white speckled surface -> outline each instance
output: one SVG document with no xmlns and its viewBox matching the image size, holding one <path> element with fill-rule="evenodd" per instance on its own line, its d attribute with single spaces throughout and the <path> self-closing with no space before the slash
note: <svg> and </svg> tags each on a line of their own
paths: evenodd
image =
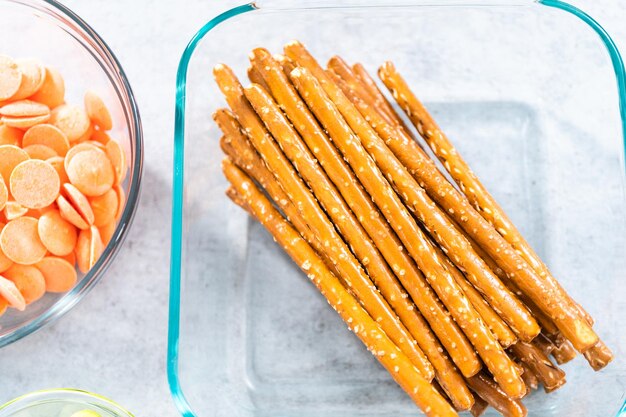
<svg viewBox="0 0 626 417">
<path fill-rule="evenodd" d="M 220 11 L 238 2 L 216 0 L 173 2 L 143 0 L 131 2 L 118 0 L 106 2 L 72 0 L 65 3 L 97 30 L 116 54 L 126 71 L 138 100 L 143 121 L 146 149 L 142 200 L 132 229 L 123 249 L 104 279 L 76 308 L 58 322 L 2 350 L 0 354 L 0 404 L 23 393 L 39 389 L 57 387 L 75 387 L 90 390 L 115 399 L 140 416 L 160 417 L 178 415 L 169 396 L 165 371 L 169 266 L 169 250 L 171 191 L 171 177 L 175 73 L 180 55 L 187 41 L 200 25 Z M 579 0 L 574 2 L 599 20 L 624 50 L 626 46 L 626 3 L 622 0 Z"/>
</svg>

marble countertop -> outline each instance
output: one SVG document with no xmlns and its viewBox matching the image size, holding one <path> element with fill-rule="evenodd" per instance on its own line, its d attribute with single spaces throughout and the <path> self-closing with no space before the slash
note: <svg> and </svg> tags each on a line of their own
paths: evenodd
<svg viewBox="0 0 626 417">
<path fill-rule="evenodd" d="M 166 373 L 167 311 L 168 298 L 172 155 L 175 77 L 179 58 L 188 40 L 201 25 L 220 11 L 238 3 L 234 0 L 169 2 L 150 0 L 125 1 L 113 0 L 108 2 L 67 0 L 65 4 L 90 23 L 116 53 L 129 78 L 139 103 L 145 135 L 145 164 L 142 198 L 134 224 L 122 250 L 102 281 L 81 303 L 59 321 L 20 341 L 2 349 L 0 356 L 0 404 L 17 396 L 34 390 L 58 387 L 74 387 L 93 391 L 114 399 L 139 416 L 161 417 L 178 415 L 169 395 Z M 626 3 L 622 0 L 578 0 L 573 2 L 599 20 L 614 37 L 622 51 L 626 51 Z"/>
</svg>

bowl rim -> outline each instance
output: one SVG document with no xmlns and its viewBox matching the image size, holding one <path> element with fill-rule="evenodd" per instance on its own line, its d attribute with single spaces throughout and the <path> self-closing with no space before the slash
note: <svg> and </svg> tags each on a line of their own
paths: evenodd
<svg viewBox="0 0 626 417">
<path fill-rule="evenodd" d="M 134 417 L 133 414 L 112 400 L 108 398 L 88 391 L 70 388 L 60 388 L 54 389 L 39 390 L 22 395 L 7 402 L 1 405 L 0 406 L 0 416 L 11 407 L 18 406 L 24 401 L 28 407 L 33 400 L 45 400 L 49 401 L 57 399 L 62 400 L 69 395 L 69 396 L 74 395 L 77 397 L 84 397 L 84 399 L 89 399 L 98 401 L 102 405 L 113 408 L 116 414 L 122 417 Z"/>
<path fill-rule="evenodd" d="M 183 195 L 184 187 L 184 157 L 186 89 L 188 67 L 194 52 L 200 41 L 212 30 L 226 21 L 243 14 L 260 10 L 279 11 L 293 11 L 309 9 L 331 9 L 354 8 L 362 6 L 366 1 L 353 0 L 346 6 L 335 0 L 325 0 L 288 4 L 282 0 L 254 0 L 229 9 L 211 19 L 198 30 L 189 41 L 181 56 L 177 72 L 176 85 L 173 180 L 170 260 L 170 280 L 167 357 L 167 374 L 170 394 L 182 417 L 196 417 L 196 413 L 187 399 L 181 383 L 179 371 L 179 353 L 181 301 L 181 257 L 183 245 L 182 234 Z M 554 8 L 570 14 L 582 22 L 598 36 L 608 52 L 616 79 L 621 125 L 622 155 L 626 154 L 626 72 L 620 51 L 607 31 L 591 16 L 584 11 L 562 0 L 534 0 L 530 1 L 502 0 L 474 0 L 471 5 L 484 7 L 495 6 L 529 7 L 542 6 Z M 420 0 L 393 0 L 388 3 L 376 2 L 373 7 L 433 7 L 432 2 Z M 449 0 L 442 7 L 466 4 L 466 0 Z M 626 401 L 621 412 L 616 417 L 626 414 Z M 626 162 L 622 157 L 622 162 L 626 173 Z"/>
<path fill-rule="evenodd" d="M 56 0 L 8 0 L 8 3 L 31 8 L 45 14 L 53 20 L 73 29 L 83 37 L 77 41 L 88 41 L 91 49 L 97 53 L 92 55 L 106 74 L 122 104 L 130 139 L 133 156 L 129 172 L 131 173 L 125 206 L 118 224 L 113 235 L 96 264 L 79 280 L 75 286 L 39 315 L 12 331 L 0 337 L 0 349 L 29 335 L 60 318 L 70 310 L 98 283 L 117 254 L 127 235 L 136 211 L 140 194 L 144 152 L 142 122 L 135 97 L 126 75 L 114 53 L 96 31 L 74 12 Z"/>
</svg>

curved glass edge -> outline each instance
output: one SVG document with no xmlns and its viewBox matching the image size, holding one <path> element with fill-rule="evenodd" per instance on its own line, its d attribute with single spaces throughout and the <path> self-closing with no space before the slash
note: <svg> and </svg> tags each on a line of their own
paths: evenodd
<svg viewBox="0 0 626 417">
<path fill-rule="evenodd" d="M 184 174 L 184 148 L 186 85 L 187 73 L 190 59 L 199 41 L 211 30 L 221 23 L 235 16 L 258 9 L 254 4 L 250 3 L 229 10 L 215 17 L 206 24 L 195 34 L 186 47 L 182 55 L 177 72 L 176 85 L 175 126 L 173 180 L 170 272 L 170 285 L 167 358 L 167 376 L 171 394 L 177 408 L 184 417 L 191 417 L 195 416 L 181 388 L 178 371 L 178 348 L 180 325 L 181 256 L 182 246 L 182 221 Z"/>
<path fill-rule="evenodd" d="M 104 54 L 122 87 L 118 92 L 128 103 L 130 112 L 127 116 L 128 125 L 135 137 L 136 153 L 132 168 L 132 178 L 129 187 L 128 198 L 120 221 L 115 232 L 100 258 L 89 272 L 90 276 L 86 276 L 56 304 L 24 326 L 0 339 L 0 348 L 17 341 L 41 329 L 46 325 L 59 319 L 73 308 L 94 286 L 101 278 L 118 252 L 126 236 L 135 214 L 139 197 L 143 165 L 143 133 L 141 120 L 135 97 L 126 75 L 117 58 L 107 44 L 92 27 L 71 10 L 56 0 L 42 0 L 42 3 L 47 4 L 67 17 L 91 38 Z"/>
<path fill-rule="evenodd" d="M 73 395 L 82 396 L 91 399 L 95 399 L 110 407 L 114 408 L 115 414 L 124 414 L 128 417 L 134 417 L 133 414 L 109 398 L 90 392 L 83 390 L 68 388 L 61 388 L 57 389 L 40 390 L 25 394 L 11 400 L 0 406 L 0 416 L 3 411 L 15 406 L 24 401 L 30 401 L 35 400 L 39 397 L 43 396 L 66 395 Z"/>
<path fill-rule="evenodd" d="M 178 370 L 178 352 L 180 329 L 180 307 L 183 195 L 184 177 L 184 149 L 186 82 L 189 63 L 196 46 L 209 31 L 225 21 L 238 15 L 258 9 L 258 4 L 254 2 L 233 8 L 213 18 L 198 31 L 189 42 L 181 58 L 177 72 L 176 89 L 173 179 L 172 216 L 170 272 L 170 284 L 167 357 L 167 376 L 171 394 L 177 408 L 183 417 L 196 417 L 181 388 Z M 626 153 L 626 73 L 621 55 L 613 40 L 600 24 L 585 12 L 567 3 L 557 0 L 536 0 L 539 4 L 560 9 L 573 14 L 590 26 L 601 38 L 610 55 L 617 80 L 624 152 Z M 626 416 L 626 403 L 616 417 Z"/>
<path fill-rule="evenodd" d="M 618 48 L 609 34 L 598 22 L 585 12 L 578 8 L 562 1 L 558 0 L 538 0 L 538 3 L 550 7 L 556 8 L 572 14 L 580 19 L 593 29 L 601 39 L 609 53 L 611 59 L 617 82 L 619 101 L 620 112 L 622 123 L 622 136 L 624 153 L 626 154 L 626 72 L 623 60 Z M 626 173 L 626 162 L 624 166 Z"/>
</svg>

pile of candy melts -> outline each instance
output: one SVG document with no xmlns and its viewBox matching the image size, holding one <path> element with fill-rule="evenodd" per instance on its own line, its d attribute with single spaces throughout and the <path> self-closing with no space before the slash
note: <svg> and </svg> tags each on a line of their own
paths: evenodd
<svg viewBox="0 0 626 417">
<path fill-rule="evenodd" d="M 82 106 L 65 103 L 65 81 L 56 69 L 45 66 L 33 59 L 15 59 L 0 54 L 0 316 L 10 307 L 21 311 L 48 292 L 65 292 L 73 288 L 78 278 L 78 272 L 87 273 L 95 264 L 113 235 L 125 206 L 125 194 L 122 184 L 126 176 L 128 166 L 126 153 L 120 144 L 106 133 L 113 128 L 112 116 L 103 101 L 95 92 L 87 91 Z"/>
</svg>

